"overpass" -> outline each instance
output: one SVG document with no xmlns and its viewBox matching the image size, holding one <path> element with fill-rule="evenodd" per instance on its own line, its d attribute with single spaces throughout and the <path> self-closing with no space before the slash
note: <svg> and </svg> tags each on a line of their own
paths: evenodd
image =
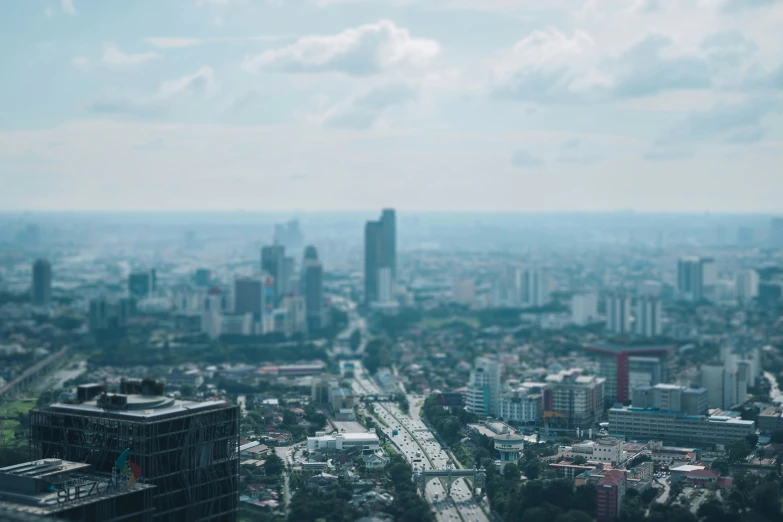
<svg viewBox="0 0 783 522">
<path fill-rule="evenodd" d="M 471 478 L 473 482 L 473 491 L 474 497 L 479 498 L 478 489 L 485 487 L 486 479 L 486 472 L 483 468 L 479 469 L 455 469 L 451 467 L 451 463 L 449 463 L 446 469 L 434 470 L 430 470 L 414 468 L 412 480 L 418 486 L 423 496 L 425 491 L 426 485 L 430 480 L 437 479 L 445 479 L 447 482 L 447 494 L 451 494 L 452 483 L 460 478 Z"/>
<path fill-rule="evenodd" d="M 358 396 L 359 400 L 363 402 L 397 402 L 400 398 L 404 397 L 403 395 L 393 394 L 369 394 Z"/>
</svg>

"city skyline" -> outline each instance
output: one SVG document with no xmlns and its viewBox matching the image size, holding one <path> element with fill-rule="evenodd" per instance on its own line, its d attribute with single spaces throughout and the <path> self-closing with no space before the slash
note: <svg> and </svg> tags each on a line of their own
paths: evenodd
<svg viewBox="0 0 783 522">
<path fill-rule="evenodd" d="M 528 0 L 396 1 L 303 0 L 299 2 L 208 1 L 145 2 L 97 7 L 93 1 L 15 2 L 0 20 L 0 31 L 9 41 L 0 51 L 6 79 L 0 100 L 0 178 L 4 183 L 0 206 L 5 210 L 355 210 L 390 206 L 402 210 L 587 211 L 774 212 L 783 181 L 776 173 L 782 157 L 781 43 L 776 30 L 783 22 L 783 4 L 778 2 L 722 1 L 557 1 L 543 9 Z"/>
</svg>

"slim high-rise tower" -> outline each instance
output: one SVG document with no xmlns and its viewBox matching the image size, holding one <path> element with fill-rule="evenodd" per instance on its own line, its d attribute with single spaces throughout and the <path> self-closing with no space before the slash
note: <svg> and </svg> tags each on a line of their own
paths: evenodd
<svg viewBox="0 0 783 522">
<path fill-rule="evenodd" d="M 51 300 L 51 284 L 52 280 L 51 265 L 49 261 L 45 259 L 37 259 L 33 265 L 32 282 L 31 290 L 32 296 L 32 301 L 34 305 L 43 306 L 48 305 Z"/>
<path fill-rule="evenodd" d="M 316 249 L 312 246 L 308 246 L 305 250 L 300 285 L 301 294 L 305 297 L 305 301 L 308 331 L 316 331 L 322 328 L 324 323 L 323 298 L 323 267 L 318 258 Z"/>
<path fill-rule="evenodd" d="M 391 273 L 392 283 L 396 278 L 396 221 L 394 209 L 385 209 L 382 214 L 381 219 L 377 221 L 367 221 L 365 228 L 365 304 L 369 305 L 379 300 L 379 287 L 380 281 L 379 273 L 382 268 L 388 268 Z"/>
<path fill-rule="evenodd" d="M 274 278 L 274 303 L 275 307 L 279 303 L 287 289 L 287 285 L 285 279 L 286 264 L 285 257 L 285 249 L 283 245 L 276 244 L 262 247 L 261 254 L 261 269 L 269 273 Z"/>
</svg>

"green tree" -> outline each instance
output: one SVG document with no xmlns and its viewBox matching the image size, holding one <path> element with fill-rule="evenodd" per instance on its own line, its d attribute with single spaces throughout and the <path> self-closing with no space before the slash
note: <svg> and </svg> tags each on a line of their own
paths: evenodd
<svg viewBox="0 0 783 522">
<path fill-rule="evenodd" d="M 520 474 L 518 466 L 514 463 L 510 463 L 505 465 L 503 469 L 503 475 L 506 480 L 510 480 L 515 481 L 519 479 Z"/>
<path fill-rule="evenodd" d="M 729 462 L 734 463 L 741 462 L 747 458 L 751 451 L 746 440 L 742 439 L 733 442 L 727 447 Z"/>
<path fill-rule="evenodd" d="M 267 476 L 279 476 L 282 472 L 284 468 L 283 462 L 281 458 L 273 451 L 266 460 L 264 464 L 264 470 Z"/>
<path fill-rule="evenodd" d="M 779 429 L 774 431 L 773 431 L 771 435 L 770 440 L 772 443 L 783 444 L 783 429 Z"/>
</svg>

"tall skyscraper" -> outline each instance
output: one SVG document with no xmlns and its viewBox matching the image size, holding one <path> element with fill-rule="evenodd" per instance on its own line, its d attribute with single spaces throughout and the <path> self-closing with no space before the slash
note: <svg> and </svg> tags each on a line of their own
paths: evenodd
<svg viewBox="0 0 783 522">
<path fill-rule="evenodd" d="M 699 301 L 712 292 L 716 279 L 714 260 L 710 258 L 689 257 L 685 257 L 678 260 L 677 279 L 677 289 L 681 298 L 693 301 Z"/>
<path fill-rule="evenodd" d="M 737 298 L 742 301 L 749 301 L 758 296 L 759 277 L 757 272 L 752 269 L 738 271 L 735 276 L 735 290 Z"/>
<path fill-rule="evenodd" d="M 598 299 L 596 293 L 583 293 L 581 294 L 575 294 L 572 298 L 571 304 L 572 318 L 572 322 L 577 325 L 582 326 L 595 321 L 598 316 L 597 307 Z"/>
<path fill-rule="evenodd" d="M 260 321 L 263 313 L 266 308 L 264 286 L 264 282 L 262 276 L 256 277 L 238 277 L 234 279 L 233 296 L 233 312 L 236 314 L 244 314 L 248 313 L 252 314 L 255 321 Z"/>
<path fill-rule="evenodd" d="M 49 261 L 45 259 L 37 259 L 33 265 L 32 276 L 31 295 L 33 304 L 39 306 L 45 306 L 51 303 L 51 288 L 52 278 L 51 265 Z"/>
<path fill-rule="evenodd" d="M 607 332 L 615 334 L 624 335 L 630 334 L 631 329 L 630 324 L 631 300 L 627 295 L 621 294 L 615 294 L 607 297 L 606 302 L 606 328 Z"/>
<path fill-rule="evenodd" d="M 286 268 L 285 253 L 285 247 L 278 244 L 261 247 L 261 269 L 271 275 L 274 279 L 274 305 L 278 304 L 286 292 L 287 288 L 285 281 L 285 272 Z"/>
<path fill-rule="evenodd" d="M 658 299 L 651 297 L 642 297 L 637 299 L 636 316 L 635 329 L 637 334 L 643 337 L 657 337 L 661 335 L 662 331 L 662 326 L 661 322 L 662 316 L 662 308 L 661 303 Z"/>
<path fill-rule="evenodd" d="M 392 281 L 396 281 L 396 221 L 394 209 L 384 209 L 380 220 L 366 222 L 365 230 L 365 304 L 369 305 L 379 301 L 380 291 L 379 285 L 381 281 L 380 272 L 381 268 L 388 268 Z"/>
<path fill-rule="evenodd" d="M 541 307 L 548 304 L 550 295 L 549 289 L 548 278 L 545 271 L 541 270 L 526 270 L 522 273 L 521 290 L 521 294 L 523 305 L 530 307 Z"/>
<path fill-rule="evenodd" d="M 320 329 L 324 326 L 323 291 L 323 266 L 318 259 L 316 248 L 312 246 L 308 246 L 305 250 L 301 277 L 300 282 L 301 293 L 305 299 L 308 331 L 316 331 Z"/>
</svg>

